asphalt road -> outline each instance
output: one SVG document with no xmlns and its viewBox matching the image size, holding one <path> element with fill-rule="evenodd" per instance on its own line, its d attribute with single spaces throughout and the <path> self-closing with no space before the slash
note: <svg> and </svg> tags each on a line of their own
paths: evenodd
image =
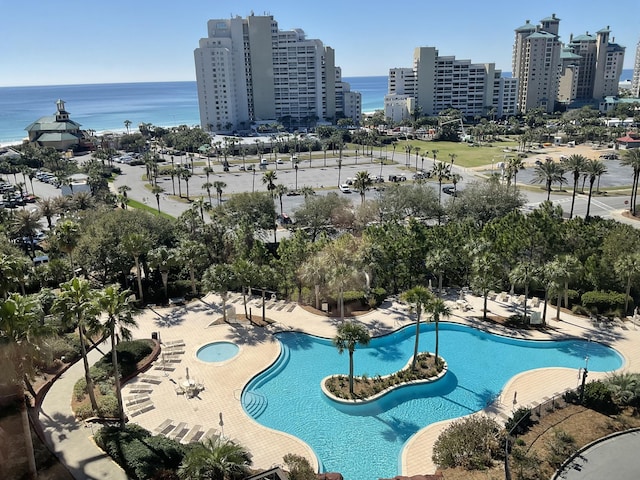
<svg viewBox="0 0 640 480">
<path fill-rule="evenodd" d="M 410 168 L 406 168 L 404 155 L 396 155 L 396 164 L 384 165 L 361 156 L 356 159 L 351 151 L 349 156 L 343 156 L 342 168 L 338 169 L 338 158 L 328 155 L 325 166 L 324 158 L 313 158 L 309 167 L 308 157 L 301 155 L 297 171 L 288 161 L 280 165 L 270 163 L 267 168 L 276 171 L 277 178 L 276 183 L 285 185 L 290 190 L 307 186 L 314 188 L 319 195 L 332 191 L 339 193 L 338 185 L 355 176 L 360 171 L 366 171 L 373 177 L 380 175 L 385 179 L 384 185 L 389 185 L 388 175 L 405 175 L 410 183 L 415 169 L 415 161 L 410 161 Z M 264 170 L 241 171 L 242 160 L 235 158 L 229 172 L 224 172 L 217 160 L 212 158 L 211 163 L 214 173 L 210 174 L 209 182 L 222 181 L 228 185 L 224 188 L 223 200 L 233 193 L 256 191 L 266 191 L 266 186 L 262 181 Z M 149 189 L 148 182 L 143 179 L 147 169 L 144 165 L 134 166 L 119 164 L 122 172 L 111 185 L 115 192 L 120 185 L 130 186 L 128 197 L 156 208 L 156 199 Z M 637 224 L 620 216 L 619 212 L 625 209 L 628 195 L 620 196 L 593 196 L 591 203 L 591 215 Z M 158 178 L 158 185 L 165 189 L 160 199 L 160 210 L 177 217 L 191 205 L 185 198 L 179 199 L 173 196 L 172 179 L 168 176 Z M 190 199 L 208 195 L 202 186 L 207 180 L 202 166 L 195 167 L 194 174 L 189 181 L 189 193 Z M 547 198 L 546 192 L 535 187 L 522 190 L 528 200 L 524 210 L 534 208 Z M 462 191 L 468 183 L 482 177 L 484 173 L 467 169 L 454 165 L 454 171 L 463 177 L 457 188 Z M 60 195 L 60 189 L 34 179 L 33 184 L 36 196 L 46 198 Z M 283 196 L 283 212 L 291 215 L 304 201 L 304 196 Z M 570 211 L 571 195 L 552 192 L 551 200 L 562 207 L 566 214 Z M 586 215 L 587 195 L 578 194 L 575 199 L 574 216 Z M 360 201 L 359 193 L 344 194 L 355 204 Z M 429 171 L 433 164 L 432 158 L 424 161 L 424 168 Z M 181 185 L 182 195 L 186 198 L 186 188 L 183 180 Z M 216 189 L 212 189 L 212 202 L 216 203 Z M 160 167 L 171 165 L 168 155 L 165 161 Z M 372 191 L 367 194 L 369 199 L 376 193 Z M 429 182 L 431 188 L 437 188 L 437 184 Z M 202 159 L 195 159 L 202 164 L 207 162 Z M 175 179 L 175 193 L 179 190 Z M 444 194 L 442 200 L 450 198 Z M 85 157 L 78 157 L 81 163 Z M 24 208 L 34 208 L 29 205 Z M 13 181 L 12 175 L 8 180 Z M 18 174 L 18 181 L 22 180 Z"/>
<path fill-rule="evenodd" d="M 576 480 L 599 480 L 604 478 L 619 480 L 636 480 L 639 476 L 640 462 L 636 456 L 640 448 L 640 432 L 634 431 L 609 438 L 592 446 L 578 455 L 557 474 L 553 479 Z"/>
</svg>

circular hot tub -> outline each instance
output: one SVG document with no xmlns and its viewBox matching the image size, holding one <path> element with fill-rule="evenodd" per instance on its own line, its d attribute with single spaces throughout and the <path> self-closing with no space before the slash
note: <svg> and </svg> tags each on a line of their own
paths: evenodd
<svg viewBox="0 0 640 480">
<path fill-rule="evenodd" d="M 239 351 L 239 347 L 234 343 L 230 342 L 221 341 L 207 344 L 200 348 L 198 350 L 196 355 L 199 360 L 210 363 L 215 363 L 229 360 L 237 355 Z"/>
</svg>

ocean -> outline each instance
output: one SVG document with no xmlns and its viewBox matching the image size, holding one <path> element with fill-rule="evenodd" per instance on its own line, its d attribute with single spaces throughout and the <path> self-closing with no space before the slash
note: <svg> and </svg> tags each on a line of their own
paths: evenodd
<svg viewBox="0 0 640 480">
<path fill-rule="evenodd" d="M 81 124 L 83 129 L 99 132 L 110 131 L 125 131 L 124 120 L 131 121 L 131 129 L 136 130 L 140 123 L 148 123 L 158 126 L 199 125 L 199 118 L 196 82 L 178 82 L 128 83 L 50 86 L 0 87 L 0 145 L 18 143 L 26 136 L 25 127 L 43 116 L 52 115 L 56 112 L 55 102 L 59 99 L 64 100 L 71 119 Z M 387 88 L 388 76 L 370 76 L 366 77 L 343 77 L 349 83 L 352 91 L 359 91 L 362 95 L 362 110 L 366 114 L 383 108 Z M 621 80 L 631 79 L 633 71 L 626 69 L 621 76 Z"/>
<path fill-rule="evenodd" d="M 15 87 L 0 87 L 0 145 L 19 142 L 26 137 L 25 127 L 43 116 L 53 115 L 56 110 L 56 100 L 63 99 L 71 119 L 81 124 L 83 129 L 99 132 L 110 131 L 125 131 L 124 120 L 132 121 L 130 129 L 137 130 L 139 123 L 148 123 L 158 126 L 199 125 L 199 117 L 196 82 L 168 82 L 101 84 Z M 387 92 L 387 76 L 381 76 L 344 78 L 350 85 L 352 91 L 362 92 L 363 112 L 367 113 L 383 108 L 384 96 Z"/>
</svg>

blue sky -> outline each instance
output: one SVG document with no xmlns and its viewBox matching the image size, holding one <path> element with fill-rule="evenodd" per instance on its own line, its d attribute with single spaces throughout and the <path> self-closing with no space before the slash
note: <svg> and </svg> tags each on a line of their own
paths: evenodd
<svg viewBox="0 0 640 480">
<path fill-rule="evenodd" d="M 272 14 L 282 29 L 302 28 L 309 38 L 317 38 L 336 50 L 336 63 L 342 67 L 343 76 L 387 75 L 390 67 L 411 67 L 413 50 L 416 46 L 435 46 L 442 55 L 450 55 L 480 63 L 493 63 L 504 71 L 511 71 L 511 53 L 515 29 L 530 19 L 533 24 L 554 13 L 561 19 L 560 32 L 562 41 L 568 41 L 570 34 L 592 33 L 609 25 L 617 43 L 626 46 L 625 68 L 632 68 L 640 31 L 637 21 L 639 11 L 637 0 L 619 0 L 610 4 L 588 0 L 538 0 L 534 2 L 507 0 L 467 0 L 449 1 L 409 0 L 393 2 L 326 0 L 313 2 L 281 0 L 264 1 L 176 0 L 107 0 L 24 1 L 0 0 L 0 13 L 3 19 L 0 46 L 0 86 L 42 85 L 152 81 L 194 80 L 193 51 L 201 37 L 205 36 L 207 19 L 236 16 Z"/>
</svg>

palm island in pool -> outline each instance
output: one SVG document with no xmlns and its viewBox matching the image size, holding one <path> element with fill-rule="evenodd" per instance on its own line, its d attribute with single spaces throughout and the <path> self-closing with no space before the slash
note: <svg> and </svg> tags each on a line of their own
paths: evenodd
<svg viewBox="0 0 640 480">
<path fill-rule="evenodd" d="M 320 385 L 323 378 L 330 375 L 348 373 L 348 357 L 339 355 L 331 340 L 300 333 L 278 333 L 277 337 L 281 345 L 281 354 L 276 362 L 250 382 L 243 391 L 242 400 L 245 411 L 262 425 L 291 434 L 305 441 L 315 452 L 322 471 L 339 471 L 348 479 L 366 479 L 389 478 L 400 474 L 400 457 L 407 440 L 418 431 L 433 423 L 474 413 L 494 402 L 509 379 L 525 371 L 549 367 L 564 367 L 578 369 L 585 366 L 585 359 L 589 358 L 589 370 L 599 372 L 616 370 L 623 365 L 622 357 L 614 350 L 601 344 L 584 340 L 537 341 L 513 339 L 487 333 L 462 325 L 440 322 L 440 354 L 448 364 L 448 371 L 442 378 L 432 383 L 401 387 L 371 402 L 352 404 L 337 403 L 325 396 Z M 368 347 L 357 347 L 354 357 L 356 375 L 376 376 L 392 373 L 405 367 L 413 352 L 415 326 L 411 326 L 382 337 L 373 338 Z M 419 351 L 428 351 L 434 347 L 434 324 L 422 324 Z"/>
</svg>

